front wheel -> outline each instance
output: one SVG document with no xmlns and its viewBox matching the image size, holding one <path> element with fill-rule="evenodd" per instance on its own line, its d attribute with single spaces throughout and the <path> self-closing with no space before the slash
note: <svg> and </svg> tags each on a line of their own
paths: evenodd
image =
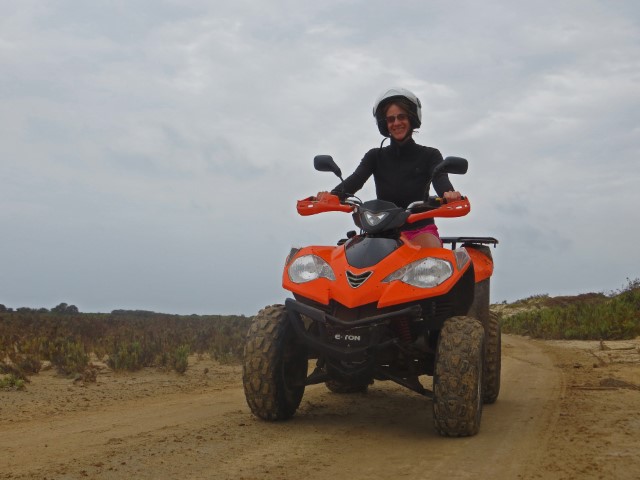
<svg viewBox="0 0 640 480">
<path fill-rule="evenodd" d="M 435 428 L 442 436 L 458 437 L 475 435 L 479 429 L 482 411 L 484 332 L 482 324 L 473 317 L 459 316 L 446 320 L 439 336 L 433 384 L 433 411 Z"/>
<path fill-rule="evenodd" d="M 261 310 L 255 317 L 248 332 L 244 349 L 243 382 L 246 400 L 253 414 L 265 420 L 285 420 L 293 416 L 299 405 L 304 394 L 308 363 L 306 348 L 297 341 L 292 324 L 288 320 L 285 305 L 274 305 Z"/>
</svg>

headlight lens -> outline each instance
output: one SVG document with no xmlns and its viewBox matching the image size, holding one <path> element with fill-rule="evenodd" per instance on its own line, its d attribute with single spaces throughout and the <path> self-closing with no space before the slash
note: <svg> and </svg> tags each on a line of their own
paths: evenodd
<svg viewBox="0 0 640 480">
<path fill-rule="evenodd" d="M 431 288 L 439 285 L 452 276 L 453 269 L 449 261 L 436 258 L 428 257 L 409 264 L 386 277 L 382 282 L 390 282 L 395 280 L 399 280 L 410 285 L 421 288 Z"/>
<path fill-rule="evenodd" d="M 288 270 L 289 279 L 295 283 L 304 283 L 321 278 L 326 278 L 330 280 L 335 280 L 335 276 L 333 271 L 327 262 L 320 257 L 313 255 L 303 255 L 293 261 Z"/>
<path fill-rule="evenodd" d="M 369 225 L 373 227 L 378 225 L 388 216 L 388 212 L 375 213 L 368 211 L 364 211 L 364 216 L 365 220 Z"/>
</svg>

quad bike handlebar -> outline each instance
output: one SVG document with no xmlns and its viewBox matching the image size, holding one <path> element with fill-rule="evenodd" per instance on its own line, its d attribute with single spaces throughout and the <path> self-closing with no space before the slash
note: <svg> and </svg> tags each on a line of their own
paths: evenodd
<svg viewBox="0 0 640 480">
<path fill-rule="evenodd" d="M 430 202 L 415 202 L 408 207 L 407 212 L 409 215 L 406 222 L 410 224 L 429 218 L 444 217 L 450 218 L 464 216 L 470 212 L 470 203 L 468 198 L 464 197 L 460 200 L 446 203 L 441 199 L 435 198 L 435 206 Z M 333 211 L 339 211 L 349 213 L 353 212 L 358 206 L 360 202 L 355 202 L 351 200 L 341 201 L 337 195 L 327 192 L 320 192 L 315 196 L 310 196 L 297 202 L 297 210 L 300 215 L 306 216 Z"/>
</svg>

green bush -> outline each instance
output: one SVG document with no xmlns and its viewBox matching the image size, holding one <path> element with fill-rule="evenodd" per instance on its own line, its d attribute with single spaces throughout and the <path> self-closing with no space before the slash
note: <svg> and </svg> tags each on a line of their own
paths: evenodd
<svg viewBox="0 0 640 480">
<path fill-rule="evenodd" d="M 83 372 L 88 364 L 89 359 L 88 355 L 85 351 L 84 346 L 81 342 L 73 340 L 61 339 L 57 339 L 45 346 L 47 350 L 46 354 L 54 367 L 61 373 L 67 375 Z"/>
<path fill-rule="evenodd" d="M 17 366 L 0 361 L 0 374 L 9 374 L 19 379 L 26 380 L 27 378 L 26 374 L 20 369 Z"/>
<path fill-rule="evenodd" d="M 28 375 L 35 374 L 39 372 L 42 366 L 42 362 L 38 356 L 31 354 L 26 354 L 18 356 L 16 364 L 18 368 L 23 372 Z"/>
<path fill-rule="evenodd" d="M 6 309 L 0 312 L 0 358 L 9 357 L 15 366 L 18 358 L 31 358 L 32 364 L 26 369 L 36 372 L 38 359 L 50 360 L 59 372 L 67 374 L 82 373 L 88 363 L 88 353 L 93 352 L 100 358 L 107 356 L 110 367 L 116 370 L 135 370 L 151 366 L 175 368 L 180 346 L 189 353 L 211 353 L 212 357 L 221 360 L 235 362 L 241 359 L 245 334 L 251 321 L 250 316 L 194 315 L 185 316 L 161 314 L 152 312 L 119 310 L 109 314 L 76 313 L 74 309 L 60 312 L 61 308 L 46 311 L 24 308 L 17 312 Z M 185 365 L 184 360 L 179 360 L 178 367 Z"/>
<path fill-rule="evenodd" d="M 113 370 L 122 370 L 133 371 L 138 370 L 144 367 L 141 344 L 137 341 L 136 341 L 117 344 L 114 351 L 109 355 L 108 364 Z"/>
<path fill-rule="evenodd" d="M 185 373 L 188 367 L 188 358 L 190 350 L 188 345 L 181 345 L 174 351 L 173 368 L 179 373 Z"/>
<path fill-rule="evenodd" d="M 6 389 L 25 390 L 25 380 L 22 379 L 12 374 L 10 374 L 4 378 L 0 378 L 0 389 Z"/>
<path fill-rule="evenodd" d="M 581 301 L 580 296 L 574 298 L 573 302 L 564 301 L 558 302 L 551 298 L 547 303 L 556 306 L 539 305 L 535 308 L 519 312 L 503 319 L 502 323 L 505 333 L 512 333 L 547 339 L 593 339 L 598 340 L 631 339 L 640 335 L 640 280 L 628 281 L 628 285 L 620 291 L 614 293 L 610 296 L 585 296 Z"/>
</svg>

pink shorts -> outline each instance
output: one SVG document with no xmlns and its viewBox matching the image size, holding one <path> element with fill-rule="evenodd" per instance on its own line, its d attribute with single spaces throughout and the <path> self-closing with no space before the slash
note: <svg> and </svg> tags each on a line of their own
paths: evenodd
<svg viewBox="0 0 640 480">
<path fill-rule="evenodd" d="M 406 230 L 402 232 L 406 238 L 410 241 L 418 235 L 426 233 L 433 235 L 440 240 L 438 229 L 435 224 L 430 224 L 420 228 L 413 230 Z"/>
</svg>

